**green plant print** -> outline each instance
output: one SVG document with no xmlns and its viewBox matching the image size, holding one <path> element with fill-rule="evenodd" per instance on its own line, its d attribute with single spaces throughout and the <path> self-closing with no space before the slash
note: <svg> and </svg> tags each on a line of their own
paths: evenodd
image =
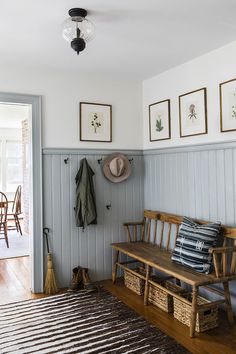
<svg viewBox="0 0 236 354">
<path fill-rule="evenodd" d="M 156 130 L 157 132 L 161 132 L 164 128 L 162 125 L 162 123 L 161 119 L 162 118 L 156 120 Z"/>
</svg>

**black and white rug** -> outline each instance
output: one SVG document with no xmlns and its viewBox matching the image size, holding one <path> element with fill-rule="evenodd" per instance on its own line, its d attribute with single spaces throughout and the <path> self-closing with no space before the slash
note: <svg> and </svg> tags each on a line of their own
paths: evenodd
<svg viewBox="0 0 236 354">
<path fill-rule="evenodd" d="M 36 300 L 29 300 L 0 306 L 0 353 L 29 354 L 39 353 L 44 354 L 61 353 L 59 354 L 74 353 L 135 353 L 184 354 L 189 353 L 182 346 L 148 323 L 107 291 L 102 289 L 97 293 L 88 293 L 84 291 L 59 295 Z"/>
</svg>

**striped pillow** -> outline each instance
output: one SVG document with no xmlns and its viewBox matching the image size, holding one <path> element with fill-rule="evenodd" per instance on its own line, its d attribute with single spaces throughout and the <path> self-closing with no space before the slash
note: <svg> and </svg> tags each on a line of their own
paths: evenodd
<svg viewBox="0 0 236 354">
<path fill-rule="evenodd" d="M 172 259 L 173 261 L 191 268 L 199 272 L 208 274 L 212 269 L 212 256 L 209 252 L 210 247 L 215 247 L 219 240 L 220 236 L 220 231 L 221 223 L 219 222 L 201 225 L 196 223 L 190 219 L 186 217 L 184 217 L 181 225 L 179 231 L 177 239 L 175 248 L 173 252 Z"/>
</svg>

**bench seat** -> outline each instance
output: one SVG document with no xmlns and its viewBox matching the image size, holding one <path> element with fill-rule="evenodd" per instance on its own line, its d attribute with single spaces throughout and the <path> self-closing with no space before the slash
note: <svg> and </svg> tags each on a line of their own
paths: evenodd
<svg viewBox="0 0 236 354">
<path fill-rule="evenodd" d="M 139 241 L 141 242 L 135 242 L 113 243 L 112 246 L 115 249 L 135 259 L 140 262 L 147 264 L 152 267 L 167 274 L 179 279 L 184 282 L 193 286 L 202 286 L 210 284 L 214 284 L 219 283 L 219 280 L 214 273 L 209 274 L 199 273 L 191 269 L 181 265 L 174 263 L 171 259 L 172 253 L 151 244 L 147 242 Z M 231 280 L 236 279 L 236 275 L 226 277 L 227 280 Z"/>
</svg>

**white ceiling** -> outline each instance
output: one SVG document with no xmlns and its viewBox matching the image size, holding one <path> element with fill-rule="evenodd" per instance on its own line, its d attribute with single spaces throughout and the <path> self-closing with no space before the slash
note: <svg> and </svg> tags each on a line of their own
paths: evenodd
<svg viewBox="0 0 236 354">
<path fill-rule="evenodd" d="M 116 75 L 134 79 L 142 79 L 152 76 L 230 42 L 236 40 L 236 0 L 148 0 L 144 1 L 136 0 L 41 0 L 37 1 L 29 0 L 0 0 L 0 65 L 6 64 L 60 70 L 74 71 L 85 74 Z M 89 42 L 86 49 L 79 57 L 61 37 L 61 24 L 68 17 L 67 12 L 71 7 L 85 7 L 90 13 L 89 17 L 95 24 L 96 35 L 93 41 Z"/>
</svg>

